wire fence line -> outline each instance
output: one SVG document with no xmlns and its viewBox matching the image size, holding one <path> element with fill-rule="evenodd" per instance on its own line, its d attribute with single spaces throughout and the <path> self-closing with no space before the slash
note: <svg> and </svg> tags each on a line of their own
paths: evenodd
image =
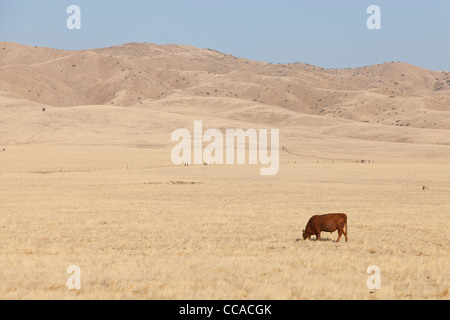
<svg viewBox="0 0 450 320">
<path fill-rule="evenodd" d="M 144 166 L 124 164 L 126 165 L 108 166 L 94 166 L 72 167 L 35 168 L 0 168 L 0 174 L 7 173 L 29 173 L 40 174 L 63 173 L 80 173 L 95 172 L 121 170 L 146 170 L 167 168 L 180 167 L 175 165 L 156 165 L 150 166 L 148 165 Z M 279 161 L 281 165 L 317 164 L 334 164 L 332 163 L 340 164 L 344 163 L 357 164 L 372 164 L 376 162 L 373 160 L 362 160 L 340 159 L 331 159 L 309 160 L 289 160 L 291 159 Z M 191 167 L 200 166 L 205 166 L 203 165 L 194 165 L 190 164 Z"/>
<path fill-rule="evenodd" d="M 0 169 L 0 173 L 34 173 L 38 174 L 55 173 L 72 173 L 95 172 L 107 171 L 122 170 L 146 170 L 162 168 L 167 168 L 171 166 L 155 166 L 145 166 L 131 165 L 125 164 L 127 165 L 107 166 L 98 166 L 76 167 L 64 167 L 42 168 L 16 168 Z"/>
<path fill-rule="evenodd" d="M 45 174 L 58 173 L 81 173 L 96 172 L 120 170 L 146 170 L 178 167 L 172 164 L 166 165 L 141 165 L 122 163 L 117 165 L 68 167 L 60 166 L 55 166 L 44 168 L 31 168 L 33 167 L 25 168 L 0 168 L 0 174 L 13 173 Z M 287 159 L 285 158 L 280 161 L 280 165 L 316 164 L 335 164 L 347 163 L 354 164 L 372 164 L 376 162 L 374 160 L 358 159 L 336 159 L 318 158 L 314 156 L 308 159 L 305 159 L 305 155 L 300 154 L 290 151 L 283 145 L 282 149 L 285 153 L 299 158 L 295 159 Z M 199 165 L 188 164 L 188 166 L 194 167 Z M 213 166 L 217 166 L 215 163 Z"/>
<path fill-rule="evenodd" d="M 282 149 L 285 153 L 295 156 L 300 158 L 301 159 L 290 160 L 292 159 L 287 160 L 288 165 L 289 164 L 294 164 L 298 163 L 300 164 L 305 163 L 303 164 L 312 163 L 360 163 L 364 164 L 366 163 L 368 164 L 375 163 L 375 160 L 363 159 L 339 159 L 325 158 L 321 158 L 313 156 L 308 159 L 304 159 L 307 158 L 304 154 L 300 154 L 289 150 L 286 146 L 283 146 Z"/>
<path fill-rule="evenodd" d="M 345 163 L 364 164 L 371 164 L 375 163 L 375 160 L 362 160 L 342 159 L 319 159 L 315 160 L 311 159 L 313 160 L 289 160 L 279 163 L 294 164 L 312 164 L 317 163 L 315 164 L 326 163 Z"/>
</svg>

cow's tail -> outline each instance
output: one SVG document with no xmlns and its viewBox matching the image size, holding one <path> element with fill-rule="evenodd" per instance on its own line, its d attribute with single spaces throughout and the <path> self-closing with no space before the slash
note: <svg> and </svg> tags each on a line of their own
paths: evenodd
<svg viewBox="0 0 450 320">
<path fill-rule="evenodd" d="M 349 233 L 348 232 L 347 217 L 348 216 L 345 216 L 345 220 L 344 229 L 345 234 Z"/>
</svg>

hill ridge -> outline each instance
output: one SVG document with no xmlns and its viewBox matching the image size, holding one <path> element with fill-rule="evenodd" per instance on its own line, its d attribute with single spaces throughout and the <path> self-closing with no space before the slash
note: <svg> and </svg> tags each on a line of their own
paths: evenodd
<svg viewBox="0 0 450 320">
<path fill-rule="evenodd" d="M 14 95 L 22 99 L 48 106 L 67 107 L 81 105 L 113 105 L 126 107 L 145 106 L 167 99 L 174 100 L 192 97 L 217 97 L 227 99 L 231 106 L 238 99 L 263 105 L 272 105 L 303 114 L 309 114 L 396 126 L 409 126 L 421 128 L 450 129 L 450 72 L 430 71 L 404 62 L 393 62 L 357 68 L 327 69 L 302 63 L 276 64 L 239 58 L 213 49 L 202 49 L 185 45 L 167 44 L 163 45 L 135 42 L 103 48 L 83 50 L 65 50 L 28 46 L 10 42 L 0 42 L 0 95 Z"/>
</svg>

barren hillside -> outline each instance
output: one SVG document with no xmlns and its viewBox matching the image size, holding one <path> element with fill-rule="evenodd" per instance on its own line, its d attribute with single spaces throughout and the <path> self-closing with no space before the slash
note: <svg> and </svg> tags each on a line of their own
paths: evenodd
<svg viewBox="0 0 450 320">
<path fill-rule="evenodd" d="M 84 105 L 111 105 L 123 107 L 149 106 L 157 102 L 160 107 L 169 105 L 163 101 L 178 103 L 200 97 L 204 100 L 212 99 L 208 104 L 209 112 L 215 113 L 215 104 L 218 98 L 230 109 L 257 105 L 275 107 L 281 111 L 324 116 L 383 125 L 440 129 L 450 129 L 450 72 L 431 71 L 403 63 L 389 63 L 355 69 L 325 69 L 300 63 L 278 65 L 242 59 L 212 50 L 179 45 L 158 45 L 143 43 L 131 43 L 109 48 L 79 51 L 70 51 L 33 47 L 7 42 L 0 42 L 0 96 L 35 102 L 44 106 L 64 107 Z"/>
</svg>

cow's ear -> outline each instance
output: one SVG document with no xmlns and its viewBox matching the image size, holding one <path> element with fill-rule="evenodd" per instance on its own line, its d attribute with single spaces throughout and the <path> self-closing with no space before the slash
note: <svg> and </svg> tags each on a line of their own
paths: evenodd
<svg viewBox="0 0 450 320">
<path fill-rule="evenodd" d="M 303 228 L 302 232 L 304 233 L 305 231 Z"/>
</svg>

